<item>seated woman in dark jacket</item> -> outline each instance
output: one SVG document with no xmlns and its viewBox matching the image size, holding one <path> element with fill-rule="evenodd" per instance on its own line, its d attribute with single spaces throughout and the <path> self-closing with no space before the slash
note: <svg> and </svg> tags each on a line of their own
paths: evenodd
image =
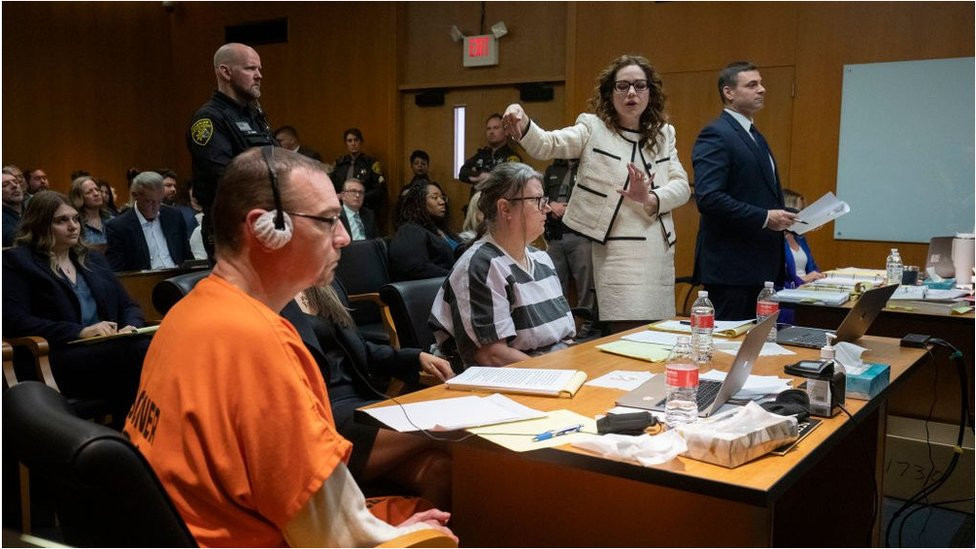
<svg viewBox="0 0 976 549">
<path fill-rule="evenodd" d="M 380 390 L 384 385 L 384 378 L 395 377 L 416 385 L 421 370 L 443 380 L 454 375 L 448 362 L 418 349 L 400 349 L 368 342 L 360 336 L 346 308 L 344 290 L 337 280 L 330 286 L 309 288 L 303 292 L 282 311 L 281 315 L 293 324 L 319 365 L 326 384 L 334 420 L 340 434 L 354 444 L 348 465 L 350 472 L 361 482 L 380 478 L 398 483 L 444 510 L 450 505 L 451 468 L 449 455 L 426 439 L 357 423 L 352 419 L 355 409 L 387 398 Z"/>
<path fill-rule="evenodd" d="M 461 240 L 447 229 L 446 199 L 442 189 L 436 182 L 420 181 L 407 188 L 401 196 L 397 214 L 397 230 L 389 245 L 389 255 L 391 274 L 394 280 L 414 280 L 445 276 L 450 272 L 455 260 L 455 251 Z"/>
<path fill-rule="evenodd" d="M 25 213 L 13 248 L 3 252 L 3 333 L 4 337 L 43 336 L 51 347 L 50 360 L 55 379 L 63 393 L 68 397 L 86 399 L 107 399 L 113 406 L 114 419 L 120 422 L 133 401 L 149 339 L 143 336 L 114 339 L 92 344 L 67 345 L 73 340 L 129 332 L 145 324 L 139 305 L 132 301 L 103 256 L 80 242 L 81 226 L 78 213 L 63 194 L 44 190 L 33 196 Z"/>
</svg>

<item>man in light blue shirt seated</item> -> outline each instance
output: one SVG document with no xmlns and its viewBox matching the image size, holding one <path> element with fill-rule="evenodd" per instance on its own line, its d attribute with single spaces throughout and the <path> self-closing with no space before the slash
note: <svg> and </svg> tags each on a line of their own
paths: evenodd
<svg viewBox="0 0 976 549">
<path fill-rule="evenodd" d="M 186 260 L 193 258 L 185 223 L 179 210 L 162 204 L 164 194 L 163 177 L 157 172 L 141 172 L 134 179 L 130 190 L 136 205 L 105 224 L 108 244 L 106 255 L 114 271 L 152 270 L 178 267 Z"/>
<path fill-rule="evenodd" d="M 355 178 L 351 178 L 344 181 L 340 195 L 342 203 L 342 210 L 340 214 L 340 219 L 353 240 L 363 240 L 375 238 L 379 235 L 375 219 L 375 213 L 369 208 L 363 206 L 365 194 L 365 186 L 361 180 Z"/>
</svg>

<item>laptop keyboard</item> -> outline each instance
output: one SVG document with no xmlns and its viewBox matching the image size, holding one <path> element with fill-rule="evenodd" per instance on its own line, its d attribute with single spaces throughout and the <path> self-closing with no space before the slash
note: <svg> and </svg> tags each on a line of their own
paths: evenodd
<svg viewBox="0 0 976 549">
<path fill-rule="evenodd" d="M 822 332 L 809 331 L 791 335 L 789 340 L 798 344 L 804 344 L 813 347 L 823 347 L 827 342 L 826 333 Z"/>
<path fill-rule="evenodd" d="M 699 411 L 703 410 L 710 406 L 715 399 L 723 383 L 709 380 L 701 380 L 698 389 L 696 399 Z M 663 407 L 665 406 L 667 399 L 665 398 L 658 403 L 658 406 Z"/>
</svg>

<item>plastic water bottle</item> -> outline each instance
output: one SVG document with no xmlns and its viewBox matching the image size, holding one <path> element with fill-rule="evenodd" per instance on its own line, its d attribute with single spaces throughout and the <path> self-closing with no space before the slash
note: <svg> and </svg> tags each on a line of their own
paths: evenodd
<svg viewBox="0 0 976 549">
<path fill-rule="evenodd" d="M 902 260 L 897 249 L 898 248 L 892 248 L 890 254 L 887 258 L 886 262 L 887 284 L 901 284 L 904 267 Z"/>
<path fill-rule="evenodd" d="M 707 364 L 711 359 L 713 351 L 712 334 L 714 326 L 714 308 L 708 297 L 708 292 L 703 290 L 698 292 L 698 299 L 693 303 L 691 311 L 691 327 L 692 333 L 691 342 L 694 359 L 697 364 Z"/>
<path fill-rule="evenodd" d="M 776 293 L 774 287 L 774 283 L 770 281 L 765 281 L 763 290 L 759 294 L 757 299 L 756 314 L 757 324 L 761 322 L 769 316 L 779 311 L 779 303 L 773 299 Z M 766 341 L 775 342 L 777 338 L 777 331 L 775 325 L 770 331 Z"/>
<path fill-rule="evenodd" d="M 665 407 L 665 423 L 672 428 L 679 424 L 694 423 L 698 418 L 697 394 L 699 383 L 699 369 L 693 358 L 691 341 L 688 336 L 678 336 L 677 341 L 670 353 L 666 367 L 666 377 L 667 397 Z"/>
</svg>

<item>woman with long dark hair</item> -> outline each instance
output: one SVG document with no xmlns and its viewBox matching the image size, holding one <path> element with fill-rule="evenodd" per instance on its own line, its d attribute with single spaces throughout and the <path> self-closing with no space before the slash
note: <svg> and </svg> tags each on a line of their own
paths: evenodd
<svg viewBox="0 0 976 549">
<path fill-rule="evenodd" d="M 625 55 L 616 59 L 600 74 L 589 105 L 592 113 L 580 114 L 574 126 L 547 132 L 531 120 L 520 105 L 510 105 L 503 118 L 506 130 L 529 154 L 538 159 L 580 159 L 577 184 L 564 213 L 557 212 L 568 227 L 593 240 L 592 253 L 594 276 L 600 320 L 614 322 L 613 329 L 630 328 L 645 322 L 674 316 L 674 246 L 677 240 L 671 212 L 688 201 L 690 193 L 687 175 L 678 158 L 674 128 L 667 121 L 661 77 L 643 56 Z"/>
<path fill-rule="evenodd" d="M 449 273 L 455 259 L 455 251 L 461 240 L 447 228 L 447 199 L 439 184 L 431 181 L 420 181 L 410 186 L 400 197 L 397 212 L 397 230 L 389 245 L 389 254 L 391 273 L 395 280 L 413 280 L 445 276 Z"/>
<path fill-rule="evenodd" d="M 129 296 L 101 254 L 88 248 L 80 239 L 81 225 L 78 213 L 63 194 L 44 190 L 33 196 L 23 217 L 14 247 L 3 252 L 3 333 L 5 337 L 40 336 L 47 340 L 51 348 L 50 360 L 56 382 L 67 397 L 87 399 L 107 399 L 113 405 L 114 419 L 120 423 L 132 402 L 149 340 L 141 335 L 87 344 L 70 342 L 132 331 L 144 325 L 143 313 Z"/>
</svg>

